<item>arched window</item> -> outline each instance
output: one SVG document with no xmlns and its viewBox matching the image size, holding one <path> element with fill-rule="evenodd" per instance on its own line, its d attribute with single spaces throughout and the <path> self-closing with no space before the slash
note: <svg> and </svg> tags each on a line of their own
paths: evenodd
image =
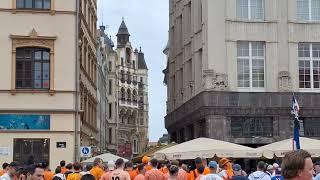
<svg viewBox="0 0 320 180">
<path fill-rule="evenodd" d="M 50 89 L 50 50 L 45 48 L 17 48 L 16 51 L 16 89 Z"/>
<path fill-rule="evenodd" d="M 127 89 L 127 101 L 131 101 L 131 90 L 129 89 Z"/>
<path fill-rule="evenodd" d="M 135 90 L 133 90 L 133 101 L 136 102 L 137 102 L 137 91 Z"/>
<path fill-rule="evenodd" d="M 133 143 L 133 154 L 139 154 L 139 142 L 138 138 L 134 137 L 133 140 L 132 145 Z"/>
<path fill-rule="evenodd" d="M 124 100 L 125 98 L 125 89 L 123 88 L 121 88 L 121 100 Z"/>
<path fill-rule="evenodd" d="M 131 73 L 129 71 L 127 74 L 127 81 L 130 85 L 131 81 Z"/>
<path fill-rule="evenodd" d="M 129 63 L 131 62 L 131 50 L 132 49 L 128 48 L 126 50 L 126 62 Z"/>
</svg>

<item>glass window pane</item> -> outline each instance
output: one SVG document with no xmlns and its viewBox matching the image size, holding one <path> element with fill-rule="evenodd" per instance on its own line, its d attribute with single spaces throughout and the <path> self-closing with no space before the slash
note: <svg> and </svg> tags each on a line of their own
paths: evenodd
<svg viewBox="0 0 320 180">
<path fill-rule="evenodd" d="M 43 51 L 43 60 L 49 60 L 49 52 L 45 51 Z"/>
<path fill-rule="evenodd" d="M 50 74 L 50 70 L 49 63 L 43 63 L 43 77 L 41 78 L 48 80 L 49 80 Z"/>
<path fill-rule="evenodd" d="M 238 41 L 240 42 L 237 42 L 237 55 L 240 56 L 249 56 L 249 42 L 242 41 Z"/>
<path fill-rule="evenodd" d="M 306 43 L 299 43 L 298 48 L 299 53 L 299 57 L 310 57 L 310 44 Z"/>
<path fill-rule="evenodd" d="M 309 20 L 309 0 L 297 0 L 297 19 L 300 20 Z"/>
<path fill-rule="evenodd" d="M 42 58 L 42 51 L 36 51 L 34 54 L 35 61 L 36 60 L 41 60 Z"/>
<path fill-rule="evenodd" d="M 249 15 L 248 17 L 248 11 L 249 13 L 248 8 L 249 10 L 248 4 L 248 0 L 237 0 L 236 3 L 236 10 L 237 18 L 244 19 L 248 19 Z"/>
<path fill-rule="evenodd" d="M 25 8 L 33 8 L 32 0 L 25 0 Z"/>
<path fill-rule="evenodd" d="M 49 84 L 50 86 L 49 80 L 43 80 L 43 88 L 48 89 L 49 89 Z"/>
<path fill-rule="evenodd" d="M 320 0 L 311 0 L 311 20 L 320 20 Z"/>
<path fill-rule="evenodd" d="M 320 56 L 320 43 L 313 43 L 312 46 L 313 57 L 319 58 Z"/>
<path fill-rule="evenodd" d="M 251 3 L 250 11 L 251 9 L 251 19 L 258 20 L 263 20 L 264 18 L 264 0 L 249 0 L 251 1 L 250 5 Z"/>
<path fill-rule="evenodd" d="M 51 9 L 51 0 L 44 0 L 43 4 L 43 8 L 46 9 Z"/>
<path fill-rule="evenodd" d="M 39 80 L 40 79 L 35 79 L 34 82 L 34 88 L 39 88 L 37 89 L 41 88 L 41 79 Z"/>
<path fill-rule="evenodd" d="M 35 8 L 38 9 L 42 9 L 43 7 L 43 0 L 35 0 Z"/>
<path fill-rule="evenodd" d="M 24 8 L 24 0 L 17 0 L 16 3 L 16 8 Z"/>
<path fill-rule="evenodd" d="M 25 54 L 24 49 L 20 49 L 19 47 L 16 51 L 16 58 L 21 59 L 22 57 L 23 59 Z"/>
</svg>

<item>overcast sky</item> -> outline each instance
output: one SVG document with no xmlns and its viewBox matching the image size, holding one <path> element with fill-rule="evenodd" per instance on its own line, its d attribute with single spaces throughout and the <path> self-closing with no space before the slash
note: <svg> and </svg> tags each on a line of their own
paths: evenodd
<svg viewBox="0 0 320 180">
<path fill-rule="evenodd" d="M 102 13 L 103 15 L 103 22 L 107 27 L 106 32 L 112 36 L 112 40 L 116 43 L 116 38 L 115 36 L 120 25 L 123 17 L 128 28 L 133 48 L 137 48 L 142 47 L 149 70 L 149 133 L 150 141 L 156 141 L 167 131 L 164 127 L 164 117 L 166 113 L 166 89 L 163 83 L 163 76 L 162 71 L 165 67 L 166 61 L 166 57 L 162 52 L 167 43 L 168 35 L 168 0 L 98 0 L 98 26 L 100 26 L 102 21 Z"/>
</svg>

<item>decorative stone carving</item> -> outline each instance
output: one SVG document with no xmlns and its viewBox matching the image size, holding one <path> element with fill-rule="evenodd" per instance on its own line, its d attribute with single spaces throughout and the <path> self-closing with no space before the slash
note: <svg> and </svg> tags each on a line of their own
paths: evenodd
<svg viewBox="0 0 320 180">
<path fill-rule="evenodd" d="M 221 73 L 217 73 L 213 70 L 212 69 L 208 69 L 203 71 L 203 81 L 202 86 L 207 90 L 217 90 L 224 91 L 228 89 L 228 78 L 226 74 Z"/>
<path fill-rule="evenodd" d="M 278 74 L 278 83 L 279 87 L 278 87 L 280 92 L 288 92 L 292 91 L 292 83 L 290 75 L 291 74 L 287 71 L 280 71 Z"/>
</svg>

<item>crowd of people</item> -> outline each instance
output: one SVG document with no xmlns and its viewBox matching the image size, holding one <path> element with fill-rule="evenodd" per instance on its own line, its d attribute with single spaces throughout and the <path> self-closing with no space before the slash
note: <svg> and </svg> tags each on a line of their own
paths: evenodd
<svg viewBox="0 0 320 180">
<path fill-rule="evenodd" d="M 244 171 L 240 165 L 232 163 L 229 159 L 223 158 L 219 162 L 213 161 L 207 162 L 207 160 L 198 157 L 194 160 L 196 168 L 192 169 L 182 161 L 175 160 L 161 163 L 156 159 L 147 157 L 143 157 L 141 164 L 134 164 L 131 162 L 126 162 L 121 158 L 115 161 L 103 162 L 97 157 L 92 164 L 83 165 L 79 163 L 68 164 L 64 161 L 61 161 L 59 166 L 53 171 L 50 170 L 47 163 L 35 164 L 30 164 L 26 166 L 20 166 L 17 162 L 3 163 L 3 169 L 0 173 L 0 180 L 285 180 L 320 180 L 320 162 L 313 163 L 310 154 L 303 150 L 288 152 L 282 160 L 281 168 L 277 163 L 269 165 L 262 161 L 258 162 L 255 171 L 248 174 Z"/>
</svg>

